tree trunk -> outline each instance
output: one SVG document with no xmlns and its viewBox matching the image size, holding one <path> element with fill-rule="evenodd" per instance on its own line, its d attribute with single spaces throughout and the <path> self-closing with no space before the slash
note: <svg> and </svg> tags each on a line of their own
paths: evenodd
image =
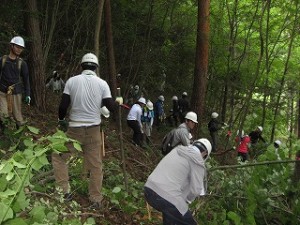
<svg viewBox="0 0 300 225">
<path fill-rule="evenodd" d="M 114 97 L 116 97 L 117 88 L 116 79 L 116 70 L 114 52 L 113 41 L 113 37 L 111 19 L 111 7 L 110 0 L 106 0 L 105 3 L 105 27 L 106 31 L 105 34 L 107 46 L 107 51 L 108 65 L 109 75 L 108 73 L 109 79 L 109 83 L 113 98 Z"/>
<path fill-rule="evenodd" d="M 96 23 L 95 30 L 94 47 L 95 53 L 98 58 L 99 58 L 100 48 L 100 37 L 101 29 L 102 17 L 104 2 L 106 0 L 99 0 L 98 7 L 97 21 Z"/>
<path fill-rule="evenodd" d="M 194 77 L 194 81 L 192 97 L 191 102 L 191 108 L 198 114 L 199 118 L 199 126 L 204 116 L 204 111 L 206 90 L 207 82 L 208 60 L 209 52 L 209 12 L 210 0 L 198 0 L 198 18 L 197 37 L 195 62 Z"/>
<path fill-rule="evenodd" d="M 30 50 L 28 63 L 29 67 L 31 82 L 31 93 L 33 102 L 37 107 L 40 110 L 44 112 L 46 110 L 45 91 L 45 63 L 43 59 L 42 46 L 40 29 L 39 24 L 39 19 L 38 17 L 39 13 L 37 8 L 37 4 L 36 0 L 25 0 L 25 9 L 26 27 L 28 35 L 32 40 L 28 44 Z"/>
</svg>

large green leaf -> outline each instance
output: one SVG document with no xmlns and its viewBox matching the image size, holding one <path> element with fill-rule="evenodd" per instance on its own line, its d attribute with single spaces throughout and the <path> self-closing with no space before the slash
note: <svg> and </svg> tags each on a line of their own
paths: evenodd
<svg viewBox="0 0 300 225">
<path fill-rule="evenodd" d="M 0 202 L 0 224 L 3 224 L 1 223 L 9 219 L 13 218 L 13 210 L 7 205 L 2 202 Z"/>
</svg>

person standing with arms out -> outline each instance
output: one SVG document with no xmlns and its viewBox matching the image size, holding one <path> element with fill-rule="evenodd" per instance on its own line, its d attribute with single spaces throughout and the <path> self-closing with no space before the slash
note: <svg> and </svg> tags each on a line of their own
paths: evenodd
<svg viewBox="0 0 300 225">
<path fill-rule="evenodd" d="M 164 225 L 178 224 L 185 225 L 196 225 L 197 223 L 193 217 L 191 211 L 189 211 L 189 204 L 197 197 L 206 194 L 207 188 L 207 170 L 205 164 L 205 162 L 209 156 L 211 151 L 211 144 L 207 139 L 203 138 L 195 141 L 192 145 L 186 146 L 178 146 L 162 159 L 148 178 L 144 186 L 144 193 L 146 201 L 154 208 L 159 211 L 162 212 Z"/>
<path fill-rule="evenodd" d="M 217 116 L 218 118 L 219 114 L 215 112 L 214 111 L 211 115 L 211 119 L 208 124 L 208 130 L 209 130 L 212 141 L 212 150 L 214 153 L 217 149 L 218 129 L 219 130 L 225 126 L 227 126 L 227 124 L 223 122 L 218 121 Z"/>
<path fill-rule="evenodd" d="M 151 135 L 154 118 L 153 104 L 149 99 L 146 104 L 147 105 L 143 107 L 143 110 L 141 119 L 145 133 L 146 137 L 146 143 L 149 144 Z"/>
<path fill-rule="evenodd" d="M 185 114 L 190 110 L 190 107 L 189 102 L 187 98 L 188 95 L 187 92 L 183 92 L 182 94 L 182 98 L 178 100 L 179 116 L 180 122 L 183 123 L 184 121 Z"/>
<path fill-rule="evenodd" d="M 100 133 L 101 113 L 101 106 L 105 106 L 111 111 L 116 111 L 118 106 L 117 102 L 122 105 L 123 97 L 118 97 L 115 102 L 112 98 L 110 89 L 106 81 L 97 76 L 95 72 L 99 66 L 98 59 L 93 53 L 87 53 L 82 57 L 81 64 L 82 70 L 81 74 L 71 77 L 66 83 L 59 107 L 59 124 L 61 129 L 67 129 L 66 135 L 70 138 L 77 140 L 81 143 L 84 163 L 84 168 L 89 174 L 89 186 L 88 190 L 89 194 L 89 199 L 91 203 L 90 208 L 97 209 L 101 207 L 102 196 L 101 192 L 103 179 L 101 145 L 102 142 Z M 59 154 L 55 153 L 52 154 L 52 163 L 54 171 L 54 175 L 57 186 L 64 192 L 66 201 L 71 198 L 70 191 L 68 168 L 67 162 L 70 158 L 72 153 L 76 151 L 71 143 L 67 145 L 69 152 Z M 69 115 L 69 122 L 66 121 L 67 109 L 70 108 Z"/>
<path fill-rule="evenodd" d="M 133 135 L 132 139 L 135 144 L 141 147 L 143 147 L 142 143 L 143 141 L 143 131 L 141 119 L 142 115 L 142 108 L 146 105 L 146 101 L 145 98 L 141 97 L 131 108 L 128 114 L 127 119 L 127 124 L 133 131 Z"/>
<path fill-rule="evenodd" d="M 25 47 L 25 43 L 23 38 L 19 36 L 11 38 L 10 45 L 10 50 L 9 55 L 5 55 L 0 58 L 1 67 L 0 74 L 0 114 L 1 118 L 0 125 L 1 130 L 3 131 L 4 125 L 2 120 L 11 115 L 8 114 L 12 113 L 13 117 L 16 122 L 17 128 L 25 124 L 22 114 L 21 110 L 22 100 L 22 94 L 25 93 L 25 103 L 29 105 L 31 100 L 30 95 L 30 91 L 29 74 L 28 67 L 26 62 L 19 57 L 23 51 Z"/>
</svg>

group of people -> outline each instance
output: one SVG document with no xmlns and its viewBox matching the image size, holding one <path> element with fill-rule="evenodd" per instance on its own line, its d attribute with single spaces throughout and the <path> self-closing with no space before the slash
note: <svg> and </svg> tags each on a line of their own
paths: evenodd
<svg viewBox="0 0 300 225">
<path fill-rule="evenodd" d="M 196 112 L 190 111 L 186 92 L 182 92 L 182 99 L 172 96 L 173 108 L 172 115 L 176 125 L 180 122 L 174 133 L 173 150 L 162 159 L 148 178 L 144 187 L 145 197 L 148 203 L 163 214 L 163 224 L 197 224 L 187 206 L 198 196 L 205 195 L 207 187 L 207 175 L 205 163 L 211 152 L 216 150 L 216 132 L 227 124 L 217 121 L 218 114 L 214 112 L 208 126 L 212 139 L 212 145 L 206 137 L 191 142 L 191 131 L 198 122 Z M 91 209 L 100 209 L 103 196 L 101 191 L 103 178 L 102 157 L 100 150 L 102 139 L 100 126 L 102 119 L 101 115 L 108 117 L 110 111 L 114 113 L 123 102 L 123 98 L 119 96 L 115 99 L 111 96 L 111 91 L 106 81 L 100 78 L 96 73 L 99 64 L 97 56 L 92 53 L 83 54 L 81 61 L 82 72 L 68 79 L 64 85 L 57 71 L 46 87 L 52 87 L 54 91 L 64 89 L 58 111 L 58 122 L 61 129 L 66 131 L 68 137 L 81 142 L 85 177 L 89 177 L 89 185 L 88 190 Z M 8 56 L 1 57 L 0 86 L 0 105 L 1 121 L 11 113 L 19 126 L 24 124 L 21 109 L 22 94 L 24 91 L 26 104 L 30 104 L 30 95 L 29 74 L 26 62 L 21 59 L 20 55 L 26 46 L 23 37 L 17 36 L 10 41 L 10 51 Z M 164 96 L 160 95 L 154 104 L 150 101 L 141 96 L 132 106 L 127 117 L 127 124 L 133 131 L 133 140 L 135 144 L 142 145 L 143 133 L 150 138 L 153 123 L 160 124 L 164 111 Z M 76 151 L 72 143 L 66 143 L 69 151 L 61 153 L 53 152 L 51 156 L 56 185 L 62 192 L 66 200 L 72 199 L 69 181 L 68 164 L 69 159 Z M 256 131 L 252 132 L 247 136 L 242 131 L 238 141 L 240 146 L 238 150 L 243 159 L 248 160 L 242 149 L 250 143 L 254 145 L 257 139 L 264 141 L 261 135 L 262 127 L 258 127 Z M 59 89 L 54 84 L 57 80 L 61 84 Z M 277 149 L 281 143 L 275 141 Z"/>
</svg>

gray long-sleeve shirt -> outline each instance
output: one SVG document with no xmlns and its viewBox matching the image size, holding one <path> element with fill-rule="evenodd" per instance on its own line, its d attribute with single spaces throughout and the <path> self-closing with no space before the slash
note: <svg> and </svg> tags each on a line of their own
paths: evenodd
<svg viewBox="0 0 300 225">
<path fill-rule="evenodd" d="M 179 146 L 175 148 L 167 155 L 163 158 L 148 178 L 145 186 L 151 189 L 163 198 L 174 205 L 183 216 L 188 211 L 188 202 L 192 202 L 197 196 L 204 195 L 206 191 L 206 170 L 205 163 L 199 150 L 195 146 L 189 145 L 191 146 Z"/>
</svg>

